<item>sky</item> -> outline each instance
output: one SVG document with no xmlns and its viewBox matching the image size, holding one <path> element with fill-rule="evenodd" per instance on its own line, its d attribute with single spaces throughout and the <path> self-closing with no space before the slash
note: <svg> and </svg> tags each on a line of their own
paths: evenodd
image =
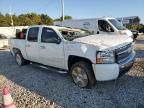
<svg viewBox="0 0 144 108">
<path fill-rule="evenodd" d="M 139 16 L 142 21 L 143 24 L 144 22 L 144 12 L 143 14 L 144 8 L 144 0 L 64 0 L 65 6 L 65 15 L 69 15 L 73 17 L 74 19 L 85 18 L 96 18 L 105 16 L 120 17 L 135 16 Z M 61 15 L 61 0 L 0 0 L 0 12 L 5 13 L 11 12 L 10 11 L 10 4 L 12 8 L 12 13 L 18 15 L 22 13 L 29 13 L 33 12 L 41 14 L 42 13 L 47 14 L 51 17 L 55 19 L 55 18 L 59 18 Z"/>
</svg>

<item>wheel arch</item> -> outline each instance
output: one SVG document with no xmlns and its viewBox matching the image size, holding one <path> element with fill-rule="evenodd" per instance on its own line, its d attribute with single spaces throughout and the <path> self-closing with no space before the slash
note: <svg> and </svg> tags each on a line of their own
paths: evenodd
<svg viewBox="0 0 144 108">
<path fill-rule="evenodd" d="M 73 55 L 69 55 L 68 58 L 68 67 L 69 71 L 70 69 L 74 63 L 81 61 L 84 61 L 88 63 L 92 64 L 92 61 L 90 59 L 83 57 Z"/>
<path fill-rule="evenodd" d="M 22 53 L 21 52 L 20 49 L 17 48 L 13 48 L 12 51 L 13 55 L 14 55 L 18 52 Z"/>
</svg>

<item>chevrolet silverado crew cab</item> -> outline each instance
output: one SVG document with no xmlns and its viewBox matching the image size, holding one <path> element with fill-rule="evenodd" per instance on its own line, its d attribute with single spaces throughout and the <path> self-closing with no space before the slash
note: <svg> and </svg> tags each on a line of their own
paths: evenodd
<svg viewBox="0 0 144 108">
<path fill-rule="evenodd" d="M 11 52 L 15 57 L 17 64 L 21 66 L 32 62 L 36 63 L 67 71 L 71 76 L 75 84 L 80 87 L 84 87 L 88 88 L 94 86 L 97 81 L 105 81 L 112 80 L 116 79 L 131 68 L 134 61 L 135 56 L 135 52 L 133 48 L 133 41 L 130 37 L 122 35 L 108 35 L 104 34 L 94 35 L 87 31 L 82 30 L 63 27 L 51 26 L 40 25 L 36 26 L 32 26 L 27 29 L 26 37 L 20 34 L 19 38 L 11 39 L 9 40 L 10 48 Z"/>
</svg>

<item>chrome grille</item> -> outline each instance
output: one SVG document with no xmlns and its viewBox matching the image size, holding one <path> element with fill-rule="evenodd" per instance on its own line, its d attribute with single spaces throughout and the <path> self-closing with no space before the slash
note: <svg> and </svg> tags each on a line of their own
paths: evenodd
<svg viewBox="0 0 144 108">
<path fill-rule="evenodd" d="M 132 46 L 133 45 L 129 44 L 128 45 L 121 47 L 117 49 L 116 50 L 116 54 L 117 62 L 119 63 L 123 62 L 128 59 L 132 52 Z"/>
</svg>

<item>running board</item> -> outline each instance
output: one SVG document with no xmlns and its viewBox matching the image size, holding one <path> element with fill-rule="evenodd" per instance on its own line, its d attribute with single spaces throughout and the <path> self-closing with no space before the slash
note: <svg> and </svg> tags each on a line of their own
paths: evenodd
<svg viewBox="0 0 144 108">
<path fill-rule="evenodd" d="M 33 62 L 29 63 L 36 66 L 37 66 L 41 68 L 46 69 L 50 71 L 56 72 L 62 74 L 67 74 L 68 72 L 69 71 L 65 70 L 53 67 L 44 65 L 42 64 L 37 63 Z"/>
</svg>

